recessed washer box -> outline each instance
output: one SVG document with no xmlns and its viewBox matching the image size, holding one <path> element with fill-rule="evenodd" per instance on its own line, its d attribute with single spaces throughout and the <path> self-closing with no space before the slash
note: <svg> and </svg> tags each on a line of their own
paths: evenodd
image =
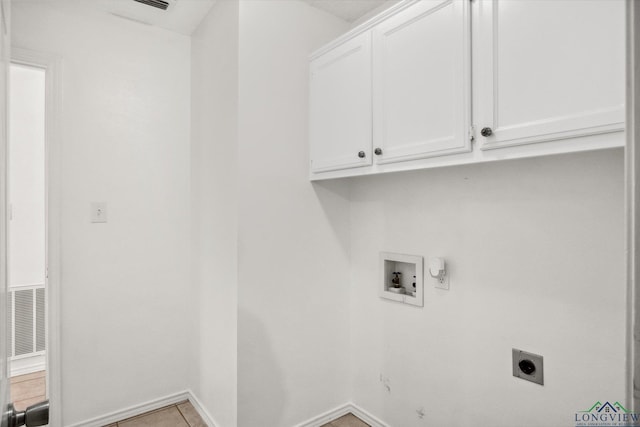
<svg viewBox="0 0 640 427">
<path fill-rule="evenodd" d="M 385 252 L 380 252 L 380 268 L 379 297 L 416 306 L 423 307 L 423 258 L 422 256 Z"/>
</svg>

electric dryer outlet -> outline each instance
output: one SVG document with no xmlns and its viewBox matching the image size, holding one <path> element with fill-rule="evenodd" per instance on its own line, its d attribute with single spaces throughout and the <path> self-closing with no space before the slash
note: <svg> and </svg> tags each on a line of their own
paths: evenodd
<svg viewBox="0 0 640 427">
<path fill-rule="evenodd" d="M 512 354 L 513 376 L 542 385 L 544 385 L 543 366 L 543 356 L 516 349 L 512 349 Z"/>
</svg>

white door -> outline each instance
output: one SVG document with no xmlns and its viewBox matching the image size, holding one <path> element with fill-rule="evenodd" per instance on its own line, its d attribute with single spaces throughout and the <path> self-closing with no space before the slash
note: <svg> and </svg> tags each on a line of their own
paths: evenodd
<svg viewBox="0 0 640 427">
<path fill-rule="evenodd" d="M 479 0 L 478 39 L 474 40 L 475 84 L 478 90 L 477 108 L 475 112 L 475 125 L 482 134 L 478 136 L 482 150 L 555 140 L 624 130 L 624 101 L 625 79 L 624 71 L 625 25 L 623 0 L 595 0 L 585 1 L 563 0 L 546 1 L 534 0 Z"/>
<path fill-rule="evenodd" d="M 315 173 L 371 165 L 371 33 L 366 32 L 313 60 L 310 66 L 310 151 L 311 171 Z"/>
<path fill-rule="evenodd" d="M 425 0 L 418 2 L 383 22 L 374 29 L 373 50 L 373 73 L 374 149 L 376 160 L 379 164 L 453 154 L 471 151 L 471 142 L 468 135 L 470 120 L 470 32 L 469 1 L 459 0 Z"/>
<path fill-rule="evenodd" d="M 7 301 L 8 277 L 8 214 L 8 148 L 9 96 L 10 44 L 10 0 L 0 0 L 0 409 L 2 413 L 0 427 L 41 426 L 48 424 L 49 418 L 49 402 L 45 401 L 30 406 L 24 411 L 17 412 L 10 403 L 9 392 L 9 377 L 10 367 L 8 361 L 8 345 L 7 326 L 9 322 L 9 314 Z"/>
</svg>

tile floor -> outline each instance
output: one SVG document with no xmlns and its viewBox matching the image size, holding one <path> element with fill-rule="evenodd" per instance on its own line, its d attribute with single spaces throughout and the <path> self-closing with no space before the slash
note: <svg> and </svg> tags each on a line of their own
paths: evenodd
<svg viewBox="0 0 640 427">
<path fill-rule="evenodd" d="M 208 427 L 189 401 L 179 403 L 111 424 L 107 427 Z M 10 392 L 12 400 L 17 410 L 25 410 L 28 406 L 46 399 L 46 374 L 44 370 L 34 373 L 11 378 Z M 322 426 L 323 427 L 371 427 L 352 414 L 348 414 Z"/>
<path fill-rule="evenodd" d="M 204 422 L 190 402 L 186 401 L 166 407 L 108 425 L 107 427 L 207 427 L 206 423 Z"/>
<path fill-rule="evenodd" d="M 365 423 L 354 415 L 350 413 L 320 427 L 370 427 L 370 425 Z"/>
<path fill-rule="evenodd" d="M 190 402 L 186 401 L 180 403 L 159 409 L 106 426 L 107 427 L 207 427 L 207 426 Z M 352 414 L 348 414 L 321 427 L 371 427 Z"/>
<path fill-rule="evenodd" d="M 42 401 L 46 399 L 46 371 L 40 371 L 34 373 L 12 377 L 10 383 L 10 390 L 11 400 L 14 404 L 16 410 L 22 411 L 31 405 Z"/>
</svg>

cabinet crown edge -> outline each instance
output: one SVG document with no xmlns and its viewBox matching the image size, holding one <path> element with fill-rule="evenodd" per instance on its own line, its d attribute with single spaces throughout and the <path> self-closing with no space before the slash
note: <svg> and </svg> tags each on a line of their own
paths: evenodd
<svg viewBox="0 0 640 427">
<path fill-rule="evenodd" d="M 332 50 L 338 46 L 371 29 L 390 17 L 412 5 L 422 0 L 403 0 L 391 6 L 373 17 L 324 45 L 309 55 L 309 60 L 312 61 Z M 448 0 L 452 2 L 456 0 Z"/>
</svg>

